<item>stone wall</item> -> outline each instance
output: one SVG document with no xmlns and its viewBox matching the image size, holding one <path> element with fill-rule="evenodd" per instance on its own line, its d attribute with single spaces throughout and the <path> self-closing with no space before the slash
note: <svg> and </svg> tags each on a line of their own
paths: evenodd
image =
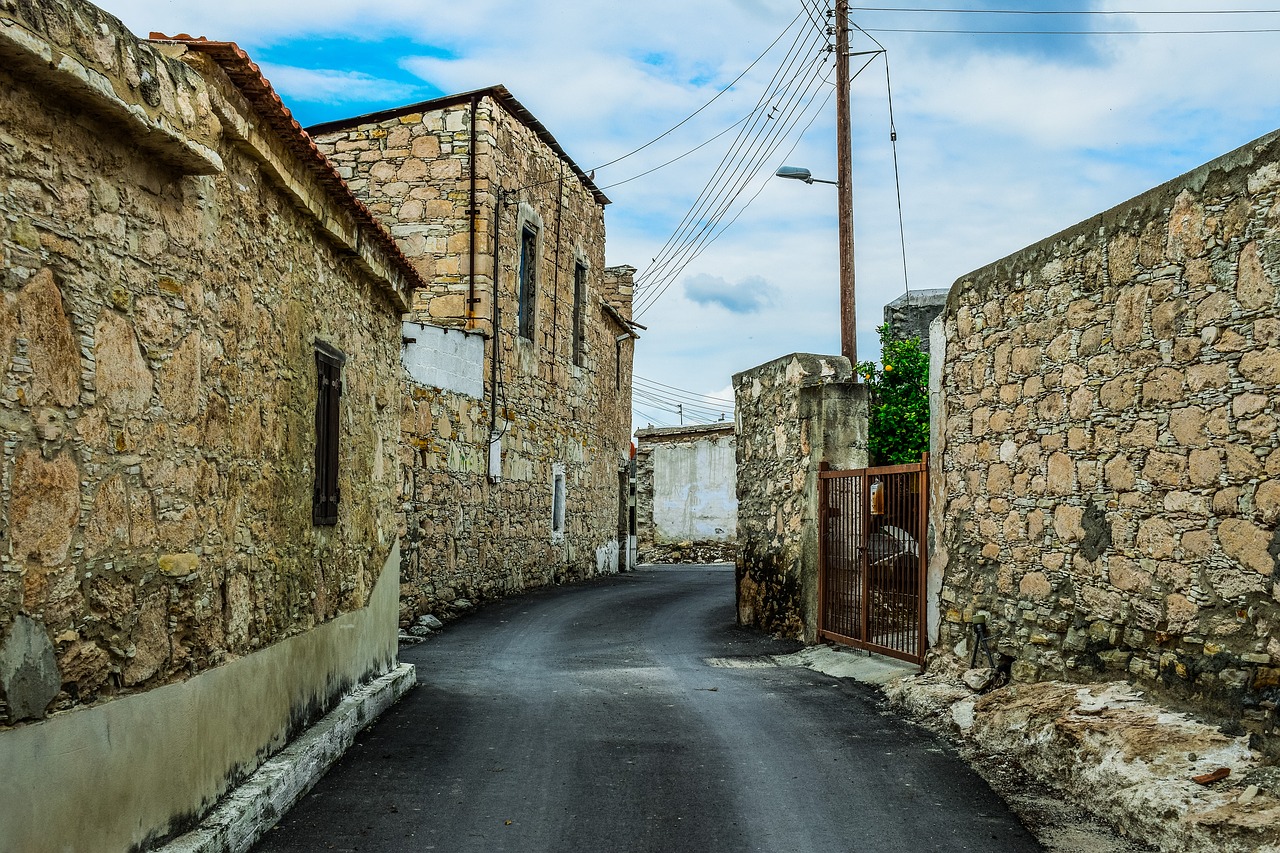
<svg viewBox="0 0 1280 853">
<path fill-rule="evenodd" d="M 957 281 L 948 302 L 935 461 L 945 480 L 934 516 L 943 522 L 934 565 L 942 571 L 940 641 L 951 648 L 964 638 L 972 614 L 987 610 L 1000 652 L 1013 656 L 1015 679 L 1129 679 L 1259 733 L 1274 732 L 1280 689 L 1280 438 L 1276 430 L 1280 406 L 1280 135 L 1272 134 L 1137 198 Z"/>
<path fill-rule="evenodd" d="M 735 560 L 737 535 L 736 444 L 733 423 L 643 429 L 636 433 L 637 484 L 636 488 L 639 561 L 644 562 L 718 562 Z"/>
<path fill-rule="evenodd" d="M 402 415 L 405 492 L 402 618 L 542 585 L 618 570 L 619 501 L 626 495 L 618 473 L 629 457 L 631 363 L 634 334 L 629 326 L 632 267 L 604 268 L 604 198 L 544 130 L 501 86 L 311 129 L 360 197 L 387 223 L 428 285 L 415 292 L 415 320 L 473 330 L 486 336 L 483 397 L 475 398 L 416 383 L 406 386 Z M 520 336 L 516 323 L 521 234 L 527 224 L 537 231 L 537 285 L 532 338 Z M 575 271 L 580 264 L 587 271 L 579 359 L 574 361 Z M 552 513 L 557 473 L 562 473 L 566 509 L 564 530 L 554 530 Z M 499 218 L 498 301 L 493 303 L 494 216 Z"/>
<path fill-rule="evenodd" d="M 88 773 L 84 766 L 14 762 L 18 742 L 38 755 L 91 706 L 197 678 L 365 606 L 396 545 L 396 440 L 400 390 L 398 351 L 402 280 L 415 275 L 404 260 L 387 253 L 338 182 L 323 183 L 319 161 L 301 162 L 290 152 L 310 150 L 295 130 L 293 149 L 269 129 L 288 122 L 267 87 L 245 90 L 207 56 L 136 40 L 116 19 L 79 0 L 0 2 L 0 424 L 0 725 L 0 764 L 29 791 L 54 793 L 72 783 L 54 770 Z M 250 678 L 246 695 L 272 693 L 252 731 L 263 736 L 169 773 L 171 800 L 155 823 L 144 818 L 127 773 L 101 782 L 94 796 L 118 804 L 99 828 L 102 849 L 131 849 L 179 827 L 355 682 L 394 664 L 394 623 L 366 624 L 369 640 L 334 658 L 315 658 L 289 687 Z M 345 351 L 338 524 L 313 527 L 312 504 L 317 383 L 313 348 L 319 338 Z M 209 709 L 196 728 L 165 720 L 141 734 L 203 750 L 240 723 Z M 71 813 L 7 814 L 8 798 L 0 806 L 0 827 L 79 823 Z M 75 747 L 86 753 L 140 732 L 94 730 Z M 42 841 L 4 835 L 4 849 L 44 850 Z M 258 113 L 250 96 L 275 104 L 275 114 Z M 20 724 L 58 712 L 37 727 Z"/>
<path fill-rule="evenodd" d="M 781 636 L 816 641 L 818 588 L 817 475 L 823 462 L 835 469 L 865 468 L 867 464 L 867 387 L 855 382 L 852 367 L 845 357 L 792 354 L 734 375 L 737 443 L 738 549 L 736 572 L 737 622 Z"/>
</svg>

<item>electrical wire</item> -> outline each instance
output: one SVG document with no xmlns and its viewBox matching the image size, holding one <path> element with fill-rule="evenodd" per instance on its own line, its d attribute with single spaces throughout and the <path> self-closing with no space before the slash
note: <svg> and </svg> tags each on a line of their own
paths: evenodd
<svg viewBox="0 0 1280 853">
<path fill-rule="evenodd" d="M 609 167 L 640 152 L 669 135 L 680 127 L 699 114 L 732 88 L 740 81 L 769 53 L 795 24 L 805 12 L 801 11 L 792 19 L 774 41 L 733 80 L 699 108 L 663 133 L 635 149 L 591 170 L 592 172 Z"/>
<path fill-rule="evenodd" d="M 785 111 L 781 121 L 775 122 L 773 131 L 767 136 L 753 143 L 753 148 L 740 156 L 729 177 L 729 192 L 708 210 L 705 205 L 696 211 L 696 215 L 685 219 L 692 225 L 686 231 L 683 241 L 672 245 L 644 274 L 644 284 L 649 287 L 655 277 L 668 284 L 685 266 L 701 245 L 708 241 L 732 204 L 739 198 L 766 159 L 772 156 L 780 137 L 790 132 L 809 105 L 803 99 L 810 89 L 811 79 L 793 93 L 783 107 Z M 641 296 L 641 313 L 653 299 Z"/>
<path fill-rule="evenodd" d="M 733 401 L 726 398 L 719 397 L 714 395 L 702 394 L 667 384 L 641 376 L 634 375 L 633 379 L 645 384 L 658 387 L 673 392 L 677 395 L 688 396 L 713 402 L 718 403 L 733 405 Z"/>
<path fill-rule="evenodd" d="M 602 191 L 628 183 L 653 173 L 682 159 L 699 150 L 727 133 L 750 118 L 749 113 L 722 130 L 709 139 L 682 154 L 648 170 L 631 177 L 600 187 Z"/>
<path fill-rule="evenodd" d="M 897 205 L 905 292 L 909 298 L 910 293 L 905 236 L 900 176 L 897 146 L 897 133 L 894 121 L 892 93 L 888 56 L 887 50 L 884 55 L 886 78 L 886 89 L 888 105 L 888 113 Z"/>
<path fill-rule="evenodd" d="M 772 117 L 773 107 L 771 103 L 779 90 L 779 78 L 791 73 L 786 85 L 787 89 L 801 71 L 790 71 L 803 52 L 801 47 L 804 30 L 798 32 L 782 63 L 771 78 L 752 113 L 753 119 L 739 134 L 698 197 L 655 257 L 650 267 L 637 276 L 637 291 L 643 291 L 649 278 L 662 268 L 668 254 L 686 238 L 686 232 L 693 224 L 705 205 L 719 190 L 717 184 L 725 170 L 739 155 L 741 149 L 758 129 L 757 125 L 763 120 L 767 122 Z M 767 106 L 771 106 L 768 113 L 763 110 Z"/>
<path fill-rule="evenodd" d="M 1044 10 L 1024 9 L 978 9 L 850 6 L 850 11 L 928 13 L 941 14 L 984 14 L 1041 16 L 1086 15 L 1207 15 L 1230 14 L 1280 14 L 1280 9 L 1247 10 L 1243 9 L 1208 10 Z"/>
<path fill-rule="evenodd" d="M 1117 35 L 1198 35 L 1221 34 L 1259 34 L 1280 32 L 1280 28 L 1205 29 L 1155 30 L 992 30 L 929 28 L 891 28 L 869 27 L 862 31 L 870 33 L 945 34 L 985 35 L 1019 35 L 1023 36 L 1042 35 L 1080 36 Z"/>
</svg>

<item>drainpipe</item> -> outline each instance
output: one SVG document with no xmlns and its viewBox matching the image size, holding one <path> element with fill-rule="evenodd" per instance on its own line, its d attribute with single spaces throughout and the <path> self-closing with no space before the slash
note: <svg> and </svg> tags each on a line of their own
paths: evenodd
<svg viewBox="0 0 1280 853">
<path fill-rule="evenodd" d="M 469 240 L 469 286 L 465 317 L 466 329 L 474 329 L 474 307 L 477 302 L 476 291 L 476 231 L 478 214 L 477 203 L 477 177 L 476 173 L 477 155 L 477 130 L 476 125 L 479 95 L 472 95 L 470 107 L 470 144 L 469 163 L 470 173 L 469 206 L 468 212 L 470 233 Z"/>
<path fill-rule="evenodd" d="M 494 221 L 493 230 L 493 266 L 491 296 L 492 307 L 491 316 L 491 406 L 490 433 L 491 441 L 496 432 L 498 397 L 497 391 L 499 335 L 499 268 L 499 236 L 503 193 L 500 188 L 495 187 Z"/>
</svg>

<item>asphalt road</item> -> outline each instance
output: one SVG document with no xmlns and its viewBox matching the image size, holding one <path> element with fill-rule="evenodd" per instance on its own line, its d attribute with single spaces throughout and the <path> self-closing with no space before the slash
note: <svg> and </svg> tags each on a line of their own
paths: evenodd
<svg viewBox="0 0 1280 853">
<path fill-rule="evenodd" d="M 873 689 L 799 668 L 768 666 L 733 668 L 708 664 L 711 658 L 753 659 L 798 648 L 733 626 L 733 570 L 721 568 L 653 568 L 585 585 L 540 592 L 484 607 L 400 656 L 417 665 L 419 685 L 364 733 L 314 790 L 259 842 L 257 851 L 548 851 L 662 851 L 802 853 L 920 851 L 1030 851 L 1042 849 L 987 785 L 929 733 L 882 712 Z"/>
</svg>

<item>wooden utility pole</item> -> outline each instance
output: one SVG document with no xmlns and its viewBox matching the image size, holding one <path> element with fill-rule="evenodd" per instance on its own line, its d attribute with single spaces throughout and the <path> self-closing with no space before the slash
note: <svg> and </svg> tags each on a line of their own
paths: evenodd
<svg viewBox="0 0 1280 853">
<path fill-rule="evenodd" d="M 834 15 L 836 66 L 837 138 L 838 169 L 837 174 L 841 344 L 841 353 L 851 361 L 857 375 L 856 312 L 855 293 L 852 156 L 850 95 L 849 0 L 835 0 Z"/>
</svg>

